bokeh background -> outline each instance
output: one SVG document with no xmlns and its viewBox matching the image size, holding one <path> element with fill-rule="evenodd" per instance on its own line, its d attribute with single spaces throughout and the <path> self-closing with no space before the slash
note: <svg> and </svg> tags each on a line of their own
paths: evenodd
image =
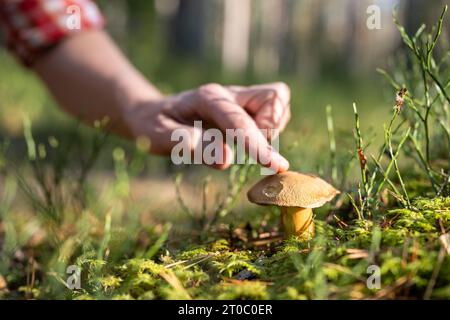
<svg viewBox="0 0 450 320">
<path fill-rule="evenodd" d="M 432 25 L 437 19 L 444 3 L 450 1 L 396 0 L 336 0 L 332 1 L 318 0 L 141 0 L 137 1 L 107 0 L 97 2 L 107 19 L 107 29 L 135 66 L 163 91 L 167 94 L 189 89 L 208 82 L 245 85 L 282 80 L 291 86 L 293 119 L 280 139 L 282 151 L 290 161 L 292 169 L 317 173 L 327 176 L 326 165 L 329 161 L 327 125 L 325 107 L 331 104 L 339 150 L 352 150 L 353 102 L 358 103 L 364 131 L 379 134 L 392 109 L 395 94 L 376 71 L 376 67 L 392 70 L 403 50 L 399 35 L 392 20 L 392 11 L 397 8 L 399 19 L 410 33 L 414 32 L 422 22 Z M 26 145 L 23 134 L 24 117 L 31 120 L 33 134 L 37 140 L 47 141 L 48 137 L 65 138 L 74 130 L 76 121 L 60 111 L 34 74 L 20 66 L 4 47 L 0 47 L 0 135 L 11 142 L 7 157 L 19 163 L 26 160 Z M 151 177 L 169 185 L 174 172 L 179 171 L 212 174 L 210 169 L 196 166 L 174 168 L 167 159 L 148 157 L 142 176 Z M 119 146 L 132 151 L 133 144 L 115 139 L 95 165 L 96 171 L 108 176 L 114 169 L 112 153 Z M 381 29 L 371 30 L 367 27 L 368 7 L 375 4 L 381 9 Z M 84 133 L 89 137 L 91 129 L 81 128 Z"/>
</svg>

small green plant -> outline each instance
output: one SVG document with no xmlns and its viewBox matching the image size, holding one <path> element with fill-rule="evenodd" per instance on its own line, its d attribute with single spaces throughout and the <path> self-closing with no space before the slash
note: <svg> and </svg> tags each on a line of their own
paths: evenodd
<svg viewBox="0 0 450 320">
<path fill-rule="evenodd" d="M 405 147 L 406 155 L 414 159 L 429 181 L 436 195 L 449 195 L 450 146 L 450 116 L 448 111 L 450 100 L 447 90 L 449 85 L 448 75 L 450 68 L 448 61 L 449 56 L 448 52 L 441 53 L 436 52 L 441 38 L 444 19 L 447 12 L 447 6 L 445 6 L 437 24 L 433 26 L 430 32 L 426 33 L 426 26 L 422 25 L 413 36 L 408 35 L 398 21 L 394 12 L 394 20 L 405 44 L 409 51 L 403 59 L 408 59 L 414 66 L 410 68 L 403 66 L 397 70 L 393 77 L 383 70 L 379 70 L 399 92 L 396 98 L 396 109 L 402 118 L 402 122 L 410 128 Z"/>
<path fill-rule="evenodd" d="M 202 182 L 201 211 L 200 214 L 195 214 L 186 204 L 181 193 L 180 186 L 182 182 L 182 174 L 175 175 L 175 184 L 177 199 L 180 207 L 184 213 L 190 217 L 195 225 L 200 225 L 202 230 L 207 230 L 221 218 L 223 218 L 228 215 L 235 205 L 244 186 L 252 173 L 255 166 L 248 164 L 244 165 L 233 165 L 230 169 L 227 185 L 227 188 L 224 196 L 219 196 L 221 194 L 211 195 L 209 191 L 209 186 L 211 179 L 208 175 Z M 208 209 L 208 200 L 212 198 L 215 200 L 215 208 Z"/>
<path fill-rule="evenodd" d="M 411 198 L 400 167 L 400 156 L 404 156 L 404 160 L 411 159 L 418 163 L 416 173 L 423 173 L 415 179 L 427 178 L 434 196 L 449 196 L 450 145 L 441 145 L 439 141 L 449 141 L 449 120 L 448 105 L 450 101 L 446 91 L 449 84 L 448 80 L 441 80 L 448 72 L 450 67 L 447 62 L 448 54 L 438 58 L 435 52 L 442 33 L 442 27 L 447 8 L 445 6 L 438 22 L 429 33 L 425 32 L 426 28 L 423 24 L 412 37 L 408 35 L 398 21 L 394 12 L 394 21 L 408 50 L 401 58 L 406 59 L 413 63 L 413 67 L 406 67 L 402 64 L 397 63 L 404 68 L 397 68 L 394 76 L 383 70 L 377 70 L 388 79 L 396 93 L 392 116 L 388 125 L 384 127 L 384 141 L 376 156 L 372 154 L 367 158 L 369 144 L 364 145 L 364 141 L 360 127 L 360 119 L 356 105 L 354 103 L 356 156 L 359 162 L 361 180 L 358 185 L 356 198 L 349 194 L 350 199 L 359 218 L 363 219 L 372 216 L 372 211 L 380 207 L 380 196 L 386 186 L 388 191 L 400 205 L 406 208 L 411 208 Z M 436 141 L 436 149 L 431 145 Z M 436 130 L 429 130 L 432 126 Z"/>
<path fill-rule="evenodd" d="M 25 116 L 24 121 L 24 136 L 26 142 L 29 162 L 34 181 L 31 182 L 24 176 L 30 174 L 22 168 L 14 168 L 19 186 L 34 208 L 38 212 L 46 219 L 49 225 L 56 224 L 57 227 L 62 221 L 61 213 L 69 201 L 75 206 L 84 207 L 86 203 L 86 179 L 93 167 L 107 141 L 109 133 L 101 130 L 106 124 L 99 121 L 96 125 L 96 131 L 89 144 L 79 132 L 79 121 L 64 142 L 50 136 L 47 142 L 36 142 L 33 136 L 30 120 Z M 70 185 L 62 183 L 69 180 L 74 182 Z M 79 167 L 74 169 L 74 164 Z M 51 165 L 47 165 L 50 160 Z"/>
</svg>

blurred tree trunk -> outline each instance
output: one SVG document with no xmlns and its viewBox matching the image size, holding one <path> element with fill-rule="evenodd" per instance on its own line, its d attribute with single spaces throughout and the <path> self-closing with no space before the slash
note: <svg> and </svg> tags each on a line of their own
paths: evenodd
<svg viewBox="0 0 450 320">
<path fill-rule="evenodd" d="M 324 23 L 324 7 L 327 4 L 320 0 L 311 0 L 309 1 L 305 1 L 303 8 L 305 11 L 301 13 L 304 18 L 308 17 L 309 26 L 304 39 L 302 51 L 306 58 L 302 63 L 304 67 L 308 72 L 309 79 L 315 79 L 321 72 L 322 64 L 321 59 L 324 54 L 323 50 L 323 40 L 325 32 Z"/>
<path fill-rule="evenodd" d="M 251 13 L 251 0 L 225 0 L 224 5 L 223 32 L 222 53 L 222 61 L 226 69 L 235 72 L 241 72 L 246 69 L 248 62 L 249 48 Z"/>
<path fill-rule="evenodd" d="M 295 22 L 296 17 L 297 13 L 296 11 L 298 0 L 286 0 L 282 9 L 282 19 L 283 23 L 280 30 L 282 38 L 281 37 L 280 58 L 280 71 L 288 72 L 293 71 L 292 67 L 296 65 L 297 61 L 298 51 L 299 50 L 296 37 Z"/>
<path fill-rule="evenodd" d="M 282 36 L 280 27 L 283 23 L 282 18 L 283 6 L 286 1 L 254 1 L 254 4 L 256 12 L 256 26 L 254 34 L 255 42 L 254 41 L 253 63 L 254 71 L 260 75 L 269 75 L 278 71 L 280 62 L 280 49 Z"/>
<path fill-rule="evenodd" d="M 422 0 L 406 0 L 405 3 L 405 28 L 408 34 L 414 34 L 423 22 L 429 27 L 430 27 L 436 23 L 444 4 L 443 0 L 424 1 Z M 445 1 L 447 3 L 450 1 Z"/>
<path fill-rule="evenodd" d="M 181 0 L 177 11 L 171 22 L 170 45 L 174 53 L 182 55 L 187 55 L 201 57 L 203 54 L 205 26 L 205 10 L 208 0 Z"/>
<path fill-rule="evenodd" d="M 438 0 L 433 1 L 433 5 L 430 5 L 430 2 L 426 1 L 416 0 L 409 0 L 403 2 L 403 21 L 401 20 L 404 26 L 406 31 L 409 35 L 413 35 L 423 23 L 426 25 L 428 31 L 431 31 L 432 26 L 436 24 L 439 16 L 444 4 L 444 1 Z M 408 55 L 407 64 L 408 68 L 412 68 L 413 63 Z M 405 46 L 399 41 L 399 47 L 403 50 L 407 50 Z M 436 49 L 439 50 L 439 47 Z"/>
<path fill-rule="evenodd" d="M 348 17 L 348 21 L 345 28 L 346 29 L 345 33 L 347 36 L 344 41 L 345 44 L 344 47 L 342 58 L 345 65 L 344 69 L 348 70 L 353 68 L 354 61 L 357 57 L 356 52 L 357 41 L 356 41 L 358 22 L 358 4 L 352 1 L 346 2 L 347 10 L 349 13 Z"/>
<path fill-rule="evenodd" d="M 108 30 L 117 42 L 119 42 L 122 47 L 128 46 L 127 39 L 128 28 L 127 28 L 129 13 L 129 8 L 127 2 L 119 0 L 110 0 L 104 9 L 104 13 L 108 18 L 108 22 L 107 26 Z"/>
</svg>

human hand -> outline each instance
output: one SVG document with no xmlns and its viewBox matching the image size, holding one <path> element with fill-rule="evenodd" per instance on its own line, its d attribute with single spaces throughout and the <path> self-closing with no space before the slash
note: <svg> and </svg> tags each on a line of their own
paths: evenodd
<svg viewBox="0 0 450 320">
<path fill-rule="evenodd" d="M 261 164 L 278 172 L 288 171 L 289 162 L 272 148 L 260 129 L 269 129 L 283 130 L 290 118 L 290 91 L 288 85 L 281 83 L 264 84 L 247 87 L 235 86 L 222 86 L 218 84 L 208 84 L 193 90 L 151 101 L 145 101 L 135 104 L 124 113 L 125 121 L 135 137 L 143 136 L 149 138 L 151 143 L 151 153 L 162 155 L 170 155 L 173 147 L 180 142 L 171 140 L 173 130 L 184 129 L 191 134 L 187 147 L 192 153 L 201 142 L 202 134 L 193 124 L 201 119 L 203 128 L 216 128 L 224 133 L 228 129 L 244 129 L 237 134 L 244 134 L 246 152 L 259 155 L 256 160 Z M 233 160 L 232 148 L 223 141 L 221 145 L 223 150 L 223 161 L 211 165 L 218 169 L 224 169 L 230 166 Z"/>
</svg>

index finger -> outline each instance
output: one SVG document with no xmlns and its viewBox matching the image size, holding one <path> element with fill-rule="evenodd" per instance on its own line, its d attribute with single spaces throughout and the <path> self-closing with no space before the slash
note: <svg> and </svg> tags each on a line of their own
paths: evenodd
<svg viewBox="0 0 450 320">
<path fill-rule="evenodd" d="M 245 151 L 263 166 L 269 167 L 277 172 L 281 172 L 286 171 L 289 167 L 288 161 L 283 157 L 268 143 L 267 139 L 247 112 L 234 101 L 233 97 L 229 91 L 222 87 L 217 85 L 213 85 L 202 89 L 202 98 L 204 102 L 199 110 L 203 117 L 214 123 L 222 132 L 232 129 L 235 134 L 238 141 L 243 142 L 245 146 Z"/>
</svg>

